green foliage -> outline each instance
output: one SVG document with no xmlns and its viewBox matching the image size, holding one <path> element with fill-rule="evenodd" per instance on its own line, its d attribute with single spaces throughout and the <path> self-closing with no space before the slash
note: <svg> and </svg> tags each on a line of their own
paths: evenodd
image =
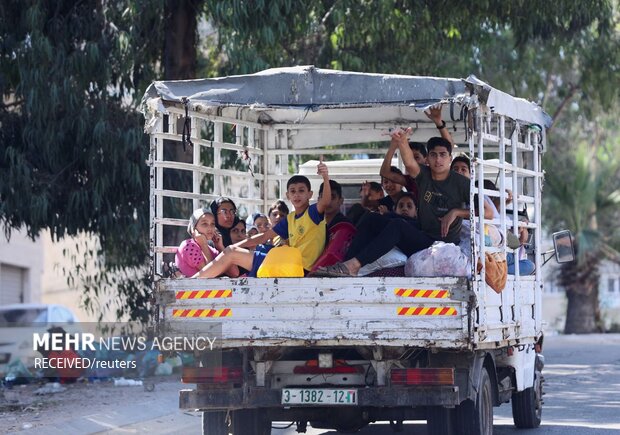
<svg viewBox="0 0 620 435">
<path fill-rule="evenodd" d="M 0 219 L 6 232 L 24 225 L 32 238 L 43 229 L 49 229 L 55 239 L 84 232 L 97 235 L 100 242 L 98 254 L 106 257 L 102 272 L 119 273 L 128 268 L 144 265 L 147 259 L 149 217 L 148 208 L 148 168 L 144 163 L 148 153 L 148 140 L 141 130 L 142 119 L 135 109 L 134 98 L 139 98 L 154 75 L 154 67 L 159 48 L 157 36 L 147 35 L 147 28 L 156 28 L 157 15 L 152 14 L 151 2 L 135 1 L 128 6 L 124 1 L 101 2 L 45 1 L 5 1 L 0 8 L 0 90 L 6 103 L 0 107 L 0 209 Z M 146 290 L 143 286 L 125 296 L 142 306 L 138 293 L 144 298 Z"/>
<path fill-rule="evenodd" d="M 96 235 L 99 242 L 92 256 L 104 259 L 100 275 L 87 282 L 87 300 L 95 298 L 102 287 L 117 290 L 137 317 L 143 314 L 148 285 L 137 275 L 128 273 L 128 267 L 145 267 L 148 250 L 148 201 L 147 138 L 142 132 L 142 120 L 134 110 L 147 85 L 157 77 L 162 63 L 166 20 L 163 0 L 56 1 L 36 0 L 6 0 L 0 4 L 0 91 L 3 96 L 0 117 L 0 220 L 6 232 L 24 225 L 32 237 L 48 227 L 56 238 L 85 232 Z M 616 0 L 533 2 L 529 0 L 460 2 L 452 0 L 313 0 L 301 2 L 290 0 L 205 0 L 196 12 L 213 25 L 217 33 L 206 34 L 196 47 L 200 51 L 198 76 L 209 77 L 253 72 L 272 67 L 312 64 L 320 67 L 375 72 L 464 77 L 472 73 L 501 89 L 539 102 L 557 119 L 550 147 L 555 162 L 571 162 L 570 155 L 555 154 L 555 149 L 570 147 L 581 130 L 572 125 L 585 125 L 603 111 L 616 107 L 620 90 L 619 73 L 618 9 Z M 240 166 L 235 156 L 225 156 L 227 166 Z M 76 271 L 84 271 L 90 264 L 76 263 Z M 601 205 L 616 198 L 612 189 Z M 601 121 L 614 123 L 612 116 Z"/>
<path fill-rule="evenodd" d="M 546 196 L 548 224 L 552 228 L 568 228 L 574 233 L 578 250 L 578 263 L 583 266 L 587 255 L 601 255 L 605 245 L 612 247 L 620 246 L 620 234 L 615 228 L 620 215 L 620 156 L 617 145 L 609 148 L 607 143 L 600 144 L 583 141 L 577 143 L 575 148 L 564 148 L 564 157 L 557 159 L 549 158 L 545 159 L 547 164 L 546 182 L 548 187 Z"/>
<path fill-rule="evenodd" d="M 610 1 L 606 0 L 544 2 L 518 1 L 480 1 L 464 6 L 461 2 L 412 0 L 360 1 L 349 0 L 292 2 L 288 0 L 258 0 L 249 4 L 242 0 L 221 1 L 207 0 L 205 6 L 220 34 L 220 47 L 230 58 L 224 72 L 246 73 L 277 66 L 308 64 L 356 71 L 398 73 L 422 75 L 441 75 L 454 71 L 454 66 L 469 66 L 481 47 L 496 44 L 507 51 L 520 50 L 528 46 L 557 41 L 583 43 L 582 39 L 574 36 L 593 31 L 599 37 L 607 35 L 613 30 L 611 19 L 613 15 Z M 514 44 L 502 46 L 496 37 L 507 31 L 514 35 Z M 469 67 L 461 75 L 471 72 Z"/>
</svg>

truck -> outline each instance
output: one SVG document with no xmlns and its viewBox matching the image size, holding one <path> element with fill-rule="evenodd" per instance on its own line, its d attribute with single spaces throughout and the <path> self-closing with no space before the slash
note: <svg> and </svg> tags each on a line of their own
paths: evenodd
<svg viewBox="0 0 620 435">
<path fill-rule="evenodd" d="M 466 79 L 359 73 L 300 66 L 271 69 L 253 74 L 199 80 L 154 82 L 144 94 L 145 131 L 150 135 L 151 231 L 151 264 L 153 272 L 153 326 L 156 333 L 194 338 L 217 331 L 218 357 L 195 350 L 196 366 L 183 368 L 182 381 L 196 387 L 180 391 L 180 409 L 202 411 L 203 434 L 269 435 L 273 421 L 291 422 L 301 434 L 310 426 L 351 434 L 374 422 L 387 420 L 396 432 L 409 420 L 426 420 L 429 434 L 492 434 L 494 407 L 511 402 L 515 426 L 530 429 L 541 425 L 543 386 L 542 266 L 554 252 L 558 261 L 572 260 L 570 233 L 560 232 L 552 236 L 559 249 L 544 251 L 541 208 L 544 174 L 541 164 L 550 118 L 537 104 L 506 94 L 471 75 Z M 384 154 L 390 128 L 412 127 L 412 140 L 423 142 L 439 133 L 423 110 L 438 103 L 459 151 L 468 153 L 472 160 L 471 201 L 483 209 L 484 196 L 500 198 L 499 218 L 485 219 L 470 211 L 471 235 L 470 273 L 466 276 L 417 277 L 389 276 L 338 278 L 263 278 L 163 279 L 161 265 L 173 255 L 190 212 L 221 196 L 231 197 L 243 212 L 264 211 L 276 199 L 284 197 L 286 180 L 306 162 L 322 154 L 328 160 L 365 156 L 379 158 Z M 513 253 L 504 240 L 499 247 L 484 246 L 484 227 L 492 223 L 504 234 L 525 225 L 532 234 L 527 253 L 537 267 L 533 275 L 508 275 L 505 288 L 498 293 L 485 283 L 485 252 Z M 361 175 L 344 171 L 332 177 L 345 185 Z M 498 191 L 483 188 L 485 177 L 497 182 Z M 529 221 L 520 223 L 518 212 L 527 209 Z M 512 206 L 506 204 L 507 188 L 512 191 Z"/>
</svg>

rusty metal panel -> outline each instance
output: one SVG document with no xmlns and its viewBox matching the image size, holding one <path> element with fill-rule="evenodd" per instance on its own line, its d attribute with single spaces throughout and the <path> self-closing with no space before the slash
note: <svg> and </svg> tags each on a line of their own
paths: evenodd
<svg viewBox="0 0 620 435">
<path fill-rule="evenodd" d="M 166 333 L 199 334 L 205 322 L 221 322 L 224 345 L 234 347 L 246 345 L 261 346 L 286 345 L 290 346 L 315 344 L 421 346 L 459 348 L 469 348 L 469 298 L 467 294 L 468 282 L 463 278 L 375 278 L 329 279 L 308 278 L 298 279 L 268 279 L 247 278 L 204 280 L 200 279 L 160 280 L 156 296 Z"/>
</svg>

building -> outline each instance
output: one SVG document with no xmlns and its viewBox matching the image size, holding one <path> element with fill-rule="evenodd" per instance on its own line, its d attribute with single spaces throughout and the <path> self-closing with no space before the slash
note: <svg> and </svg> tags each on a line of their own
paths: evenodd
<svg viewBox="0 0 620 435">
<path fill-rule="evenodd" d="M 73 285 L 69 285 L 65 272 L 73 267 L 70 256 L 76 254 L 75 246 L 82 247 L 93 246 L 97 240 L 84 236 L 66 238 L 60 241 L 53 241 L 48 231 L 43 232 L 34 241 L 26 236 L 25 231 L 13 231 L 9 241 L 3 233 L 0 237 L 0 305 L 6 305 L 16 303 L 43 303 L 64 305 L 72 311 L 80 321 L 93 322 L 97 320 L 97 316 L 84 308 L 82 300 L 83 295 L 78 282 Z M 110 303 L 111 309 L 105 312 L 104 321 L 112 322 L 117 321 L 114 314 L 117 303 L 110 294 L 104 293 L 98 304 L 102 306 Z"/>
<path fill-rule="evenodd" d="M 39 302 L 41 300 L 42 278 L 44 263 L 44 253 L 43 244 L 40 239 L 33 240 L 28 237 L 25 231 L 17 231 L 13 230 L 9 241 L 4 233 L 0 237 L 0 305 L 19 303 Z"/>
</svg>

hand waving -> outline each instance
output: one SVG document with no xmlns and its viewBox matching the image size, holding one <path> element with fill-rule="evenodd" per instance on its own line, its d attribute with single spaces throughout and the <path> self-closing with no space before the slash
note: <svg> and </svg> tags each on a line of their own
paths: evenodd
<svg viewBox="0 0 620 435">
<path fill-rule="evenodd" d="M 437 103 L 429 108 L 428 110 L 424 112 L 429 119 L 433 121 L 436 125 L 440 125 L 442 122 L 442 105 L 441 103 Z"/>
</svg>

